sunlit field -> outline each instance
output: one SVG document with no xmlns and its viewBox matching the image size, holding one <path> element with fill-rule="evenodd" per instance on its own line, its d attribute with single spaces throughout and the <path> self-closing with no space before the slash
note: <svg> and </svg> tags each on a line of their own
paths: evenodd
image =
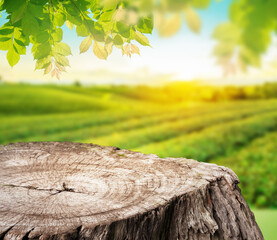
<svg viewBox="0 0 277 240">
<path fill-rule="evenodd" d="M 265 239 L 273 240 L 275 228 L 271 223 L 276 216 L 276 210 L 258 210 L 263 208 L 272 209 L 277 207 L 277 110 L 276 85 L 259 87 L 235 88 L 218 88 L 206 87 L 186 86 L 186 90 L 176 87 L 181 91 L 177 92 L 174 84 L 166 88 L 110 86 L 87 87 L 77 86 L 60 86 L 48 85 L 38 86 L 19 84 L 0 84 L 0 143 L 5 144 L 13 142 L 46 141 L 68 141 L 92 143 L 104 145 L 110 145 L 142 152 L 156 154 L 162 157 L 180 157 L 193 158 L 199 161 L 214 163 L 232 168 L 238 175 L 241 181 L 240 185 L 243 194 L 250 206 L 255 209 L 257 220 L 265 234 Z M 196 91 L 201 94 L 196 96 L 188 94 Z"/>
</svg>

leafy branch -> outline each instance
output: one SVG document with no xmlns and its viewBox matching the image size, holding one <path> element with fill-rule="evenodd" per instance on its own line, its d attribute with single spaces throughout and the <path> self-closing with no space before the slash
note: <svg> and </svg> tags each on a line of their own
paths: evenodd
<svg viewBox="0 0 277 240">
<path fill-rule="evenodd" d="M 165 0 L 161 1 L 151 0 L 147 1 L 142 0 L 14 0 L 0 0 L 0 12 L 7 13 L 7 21 L 0 29 L 0 50 L 7 51 L 7 60 L 12 67 L 18 63 L 21 55 L 26 54 L 26 47 L 32 44 L 32 52 L 36 65 L 36 69 L 43 69 L 45 74 L 50 74 L 59 78 L 61 73 L 70 65 L 67 57 L 71 54 L 70 46 L 63 42 L 63 28 L 64 24 L 72 30 L 75 28 L 77 35 L 84 38 L 80 46 L 80 53 L 88 52 L 91 47 L 94 54 L 101 59 L 107 59 L 115 47 L 120 49 L 123 55 L 130 57 L 134 54 L 140 54 L 140 49 L 135 43 L 145 46 L 151 46 L 146 34 L 151 34 L 155 23 L 155 27 L 161 36 L 168 37 L 177 33 L 185 22 L 192 31 L 198 33 L 201 28 L 201 20 L 195 8 L 206 8 L 211 0 Z M 214 36 L 218 43 L 213 51 L 218 60 L 218 63 L 224 66 L 227 73 L 231 71 L 234 63 L 242 69 L 246 70 L 247 66 L 261 66 L 261 56 L 267 49 L 272 39 L 272 33 L 277 31 L 276 16 L 277 4 L 275 0 L 260 1 L 244 0 L 236 0 L 232 5 L 230 11 L 230 22 L 222 24 L 215 29 Z"/>
</svg>

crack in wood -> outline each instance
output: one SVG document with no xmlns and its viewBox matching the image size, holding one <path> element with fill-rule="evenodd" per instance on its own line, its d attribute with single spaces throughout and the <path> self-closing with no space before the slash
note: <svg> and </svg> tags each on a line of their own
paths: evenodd
<svg viewBox="0 0 277 240">
<path fill-rule="evenodd" d="M 74 193 L 85 194 L 89 195 L 89 193 L 75 191 L 73 188 L 68 188 L 66 185 L 66 183 L 63 183 L 62 187 L 64 188 L 60 189 L 56 189 L 50 188 L 52 189 L 46 189 L 38 188 L 33 186 L 29 186 L 9 184 L 0 184 L 0 186 L 6 187 L 19 188 L 23 188 L 31 190 L 43 191 L 48 192 L 55 192 L 50 195 L 55 195 L 64 192 L 70 192 Z"/>
<path fill-rule="evenodd" d="M 6 235 L 16 224 L 15 224 L 11 226 L 6 230 L 1 233 L 0 234 L 0 240 L 4 240 L 4 239 Z"/>
</svg>

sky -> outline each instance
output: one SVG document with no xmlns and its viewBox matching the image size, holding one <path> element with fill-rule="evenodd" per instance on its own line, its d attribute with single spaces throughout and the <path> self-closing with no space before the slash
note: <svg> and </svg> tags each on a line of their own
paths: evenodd
<svg viewBox="0 0 277 240">
<path fill-rule="evenodd" d="M 67 83 L 78 80 L 86 84 L 159 84 L 170 81 L 181 80 L 193 80 L 195 79 L 218 85 L 231 84 L 241 85 L 255 83 L 262 83 L 265 81 L 274 81 L 277 74 L 275 67 L 264 67 L 261 69 L 252 69 L 246 74 L 239 73 L 235 75 L 231 75 L 227 77 L 223 77 L 223 72 L 221 67 L 216 65 L 216 60 L 212 55 L 212 50 L 215 43 L 211 36 L 215 27 L 219 24 L 228 20 L 228 9 L 232 0 L 224 0 L 220 1 L 212 0 L 210 5 L 207 9 L 201 10 L 197 10 L 202 20 L 202 26 L 200 34 L 196 34 L 189 30 L 185 22 L 184 22 L 180 31 L 172 37 L 168 38 L 161 38 L 155 30 L 152 35 L 148 35 L 152 48 L 140 46 L 141 53 L 140 56 L 134 54 L 131 59 L 122 55 L 118 49 L 114 49 L 112 55 L 106 60 L 101 60 L 95 57 L 91 48 L 87 53 L 79 54 L 79 46 L 84 38 L 77 37 L 75 32 L 64 27 L 64 41 L 71 46 L 73 55 L 69 58 L 71 66 L 66 73 L 63 74 L 61 80 L 54 79 L 49 76 L 44 76 L 42 71 L 34 71 L 35 63 L 28 47 L 26 56 L 22 56 L 20 62 L 13 68 L 9 67 L 6 58 L 6 52 L 0 51 L 0 74 L 4 80 L 13 81 L 25 81 L 35 83 L 56 83 L 60 84 Z M 277 56 L 275 48 L 271 47 L 268 52 L 264 57 L 265 61 L 270 61 Z M 0 26 L 4 21 L 0 18 Z"/>
</svg>

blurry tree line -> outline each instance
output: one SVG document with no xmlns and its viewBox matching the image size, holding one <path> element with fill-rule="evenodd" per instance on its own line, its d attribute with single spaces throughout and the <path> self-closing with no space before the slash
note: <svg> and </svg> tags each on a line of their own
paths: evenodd
<svg viewBox="0 0 277 240">
<path fill-rule="evenodd" d="M 245 100 L 247 99 L 252 100 L 277 98 L 277 82 L 270 83 L 268 82 L 261 85 L 237 86 L 219 86 L 203 85 L 196 82 L 191 82 L 187 83 L 181 82 L 176 82 L 160 87 L 144 86 L 137 86 L 133 87 L 127 86 L 113 86 L 113 91 L 127 95 L 130 97 L 137 99 L 154 101 L 155 102 L 161 102 L 170 103 L 188 101 L 217 101 L 240 100 Z"/>
</svg>

